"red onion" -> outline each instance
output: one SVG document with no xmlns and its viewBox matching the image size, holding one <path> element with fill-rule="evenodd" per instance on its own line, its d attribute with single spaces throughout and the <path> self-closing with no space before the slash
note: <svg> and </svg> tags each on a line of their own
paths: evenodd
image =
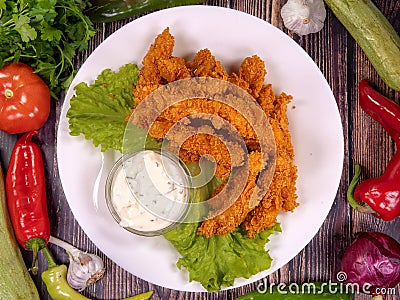
<svg viewBox="0 0 400 300">
<path fill-rule="evenodd" d="M 386 290 L 395 287 L 400 281 L 400 244 L 393 238 L 385 234 L 377 232 L 369 233 L 365 232 L 359 234 L 355 240 L 345 252 L 341 264 L 341 269 L 347 276 L 347 282 L 358 285 L 361 291 L 366 292 L 366 288 L 372 295 L 376 295 Z"/>
</svg>

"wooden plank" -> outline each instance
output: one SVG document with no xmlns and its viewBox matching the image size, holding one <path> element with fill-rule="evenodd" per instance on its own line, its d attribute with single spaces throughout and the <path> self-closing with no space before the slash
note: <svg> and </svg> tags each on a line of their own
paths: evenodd
<svg viewBox="0 0 400 300">
<path fill-rule="evenodd" d="M 310 55 L 327 79 L 336 99 L 342 121 L 345 143 L 345 154 L 344 167 L 340 186 L 332 209 L 320 230 L 311 243 L 290 262 L 267 278 L 266 283 L 298 283 L 317 280 L 335 280 L 344 251 L 360 231 L 378 231 L 385 232 L 400 240 L 400 219 L 387 223 L 370 216 L 362 215 L 349 208 L 346 201 L 346 189 L 353 173 L 353 166 L 356 161 L 364 166 L 363 179 L 381 174 L 396 150 L 393 142 L 380 126 L 363 113 L 358 106 L 357 84 L 361 78 L 368 77 L 377 90 L 400 103 L 400 93 L 387 88 L 380 79 L 359 47 L 332 13 L 328 10 L 326 24 L 320 33 L 300 37 L 284 28 L 279 11 L 287 0 L 208 0 L 205 4 L 232 8 L 251 14 L 269 22 L 289 35 Z M 52 221 L 52 234 L 65 240 L 84 250 L 98 254 L 104 259 L 108 271 L 103 279 L 83 292 L 87 297 L 99 299 L 118 299 L 149 290 L 156 290 L 153 299 L 231 299 L 255 289 L 263 280 L 235 289 L 210 294 L 182 292 L 156 286 L 130 274 L 103 255 L 88 238 L 74 218 L 64 194 L 58 172 L 56 152 L 56 133 L 62 102 L 53 102 L 49 120 L 41 130 L 37 138 L 43 152 L 46 168 L 46 178 L 48 182 L 49 214 Z M 104 24 L 96 24 L 97 34 L 90 42 L 87 50 L 77 55 L 74 62 L 78 69 L 98 45 L 111 34 L 135 18 L 125 20 Z M 373 0 L 382 11 L 398 32 L 400 32 L 400 1 L 392 0 Z M 13 145 L 19 135 L 10 135 L 0 131 L 0 155 L 2 167 L 6 170 Z M 58 263 L 68 263 L 68 256 L 60 249 L 50 245 L 50 249 Z M 35 279 L 43 299 L 50 299 L 38 275 Z M 24 251 L 25 259 L 28 265 L 31 260 L 31 254 Z M 40 257 L 40 270 L 45 270 L 45 261 Z M 358 295 L 354 299 L 369 299 L 369 297 Z M 396 295 L 386 299 L 397 299 L 399 295 L 399 287 Z"/>
</svg>

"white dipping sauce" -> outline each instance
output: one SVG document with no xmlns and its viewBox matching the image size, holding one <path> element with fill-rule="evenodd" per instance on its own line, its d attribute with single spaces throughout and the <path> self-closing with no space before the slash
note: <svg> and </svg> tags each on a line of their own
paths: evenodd
<svg viewBox="0 0 400 300">
<path fill-rule="evenodd" d="M 184 170 L 177 161 L 159 153 L 149 150 L 145 150 L 134 155 L 123 162 L 114 175 L 111 194 L 112 199 L 112 203 L 121 220 L 119 225 L 142 231 L 155 231 L 163 229 L 178 220 L 182 215 L 187 207 L 189 194 L 189 188 L 187 176 Z"/>
</svg>

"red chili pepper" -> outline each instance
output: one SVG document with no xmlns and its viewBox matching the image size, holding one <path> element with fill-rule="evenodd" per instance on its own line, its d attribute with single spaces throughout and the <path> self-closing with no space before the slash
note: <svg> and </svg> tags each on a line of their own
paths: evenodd
<svg viewBox="0 0 400 300">
<path fill-rule="evenodd" d="M 44 170 L 42 155 L 39 146 L 32 141 L 32 138 L 38 131 L 33 131 L 25 134 L 16 142 L 11 157 L 9 166 L 6 177 L 6 190 L 8 207 L 11 219 L 17 240 L 23 248 L 33 251 L 34 255 L 32 271 L 35 275 L 37 271 L 37 255 L 38 251 L 46 246 L 50 236 L 50 224 L 48 214 Z"/>
<path fill-rule="evenodd" d="M 375 120 L 380 123 L 383 127 L 394 140 L 398 150 L 388 164 L 384 173 L 380 176 L 376 178 L 371 178 L 362 182 L 356 187 L 358 181 L 361 173 L 360 165 L 356 165 L 355 174 L 347 193 L 347 197 L 350 205 L 359 211 L 365 213 L 371 213 L 377 217 L 387 221 L 393 220 L 400 215 L 400 118 L 400 105 L 382 95 L 371 87 L 365 78 L 359 84 L 359 102 L 362 109 Z"/>
</svg>

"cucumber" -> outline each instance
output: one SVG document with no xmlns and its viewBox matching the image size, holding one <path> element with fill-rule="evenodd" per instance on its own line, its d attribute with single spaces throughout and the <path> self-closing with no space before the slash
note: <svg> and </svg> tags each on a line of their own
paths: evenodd
<svg viewBox="0 0 400 300">
<path fill-rule="evenodd" d="M 327 5 L 352 36 L 362 49 L 381 78 L 389 87 L 400 92 L 400 37 L 389 22 L 381 12 L 374 4 L 371 0 L 324 0 Z"/>
<path fill-rule="evenodd" d="M 14 233 L 9 216 L 8 211 L 5 193 L 4 180 L 3 173 L 0 164 L 0 300 L 39 300 L 40 298 L 36 287 L 26 267 L 18 245 L 15 238 Z"/>
</svg>

